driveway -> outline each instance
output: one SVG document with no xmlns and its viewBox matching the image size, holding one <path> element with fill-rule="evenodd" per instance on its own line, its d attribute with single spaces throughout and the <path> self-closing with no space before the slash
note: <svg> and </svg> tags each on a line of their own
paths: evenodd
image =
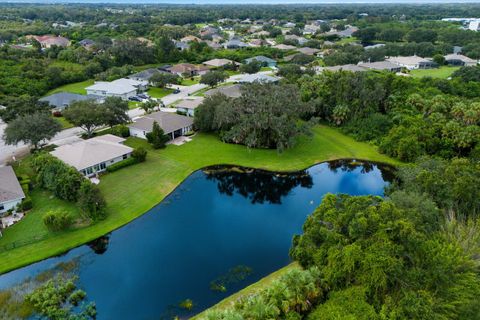
<svg viewBox="0 0 480 320">
<path fill-rule="evenodd" d="M 14 157 L 18 158 L 28 153 L 30 148 L 21 142 L 17 145 L 6 145 L 3 139 L 3 134 L 6 127 L 6 124 L 0 121 L 0 166 L 4 165 Z M 82 129 L 78 128 L 70 128 L 60 132 L 53 138 L 47 143 L 49 144 L 62 145 L 82 140 L 79 136 L 83 131 Z"/>
<path fill-rule="evenodd" d="M 16 146 L 7 146 L 3 140 L 3 133 L 7 125 L 0 120 L 0 166 L 5 165 L 7 161 L 11 160 L 13 156 L 19 157 L 29 152 L 29 148 L 23 144 L 20 144 Z M 195 84 L 190 86 L 173 85 L 171 88 L 176 88 L 181 91 L 177 94 L 170 94 L 162 98 L 161 101 L 167 106 L 173 104 L 179 100 L 184 99 L 198 91 L 208 87 L 206 84 Z M 83 131 L 79 128 L 75 127 L 61 131 L 52 139 L 48 142 L 49 144 L 62 145 L 74 142 L 80 140 L 80 135 Z M 128 114 L 131 119 L 144 115 L 144 111 L 139 108 L 128 110 Z M 243 77 L 248 76 L 245 74 L 230 76 L 225 82 L 239 82 Z M 272 74 L 272 71 L 262 71 L 257 74 Z"/>
</svg>

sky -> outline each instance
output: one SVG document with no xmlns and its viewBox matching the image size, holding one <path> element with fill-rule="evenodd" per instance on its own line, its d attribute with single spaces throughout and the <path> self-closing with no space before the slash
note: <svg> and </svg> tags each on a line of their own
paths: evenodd
<svg viewBox="0 0 480 320">
<path fill-rule="evenodd" d="M 182 4 L 249 4 L 253 3 L 258 4 L 299 4 L 306 3 L 310 4 L 315 3 L 319 4 L 324 3 L 480 3 L 480 0 L 344 0 L 346 1 L 338 0 L 259 0 L 0 0 L 0 2 L 25 3 L 106 3 L 120 3 L 137 4 L 144 3 L 153 4 L 157 3 Z"/>
</svg>

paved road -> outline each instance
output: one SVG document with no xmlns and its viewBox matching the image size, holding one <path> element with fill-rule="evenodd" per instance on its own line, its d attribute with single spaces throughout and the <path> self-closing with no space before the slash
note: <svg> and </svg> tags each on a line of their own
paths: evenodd
<svg viewBox="0 0 480 320">
<path fill-rule="evenodd" d="M 29 148 L 23 144 L 20 144 L 16 146 L 10 146 L 5 144 L 3 140 L 3 133 L 7 125 L 0 121 L 0 166 L 4 165 L 7 161 L 11 160 L 13 156 L 18 157 L 27 153 Z M 181 99 L 183 99 L 202 89 L 206 88 L 207 86 L 203 84 L 196 84 L 189 86 L 185 86 L 175 85 L 170 87 L 177 88 L 181 91 L 177 94 L 169 94 L 161 99 L 166 106 L 170 105 Z M 62 145 L 74 142 L 80 140 L 79 136 L 83 131 L 79 128 L 71 128 L 62 131 L 49 141 L 49 144 Z M 128 110 L 128 114 L 131 119 L 144 115 L 144 111 L 139 108 Z M 247 75 L 235 75 L 228 78 L 226 82 L 237 82 Z M 263 71 L 258 74 L 271 74 L 271 71 Z"/>
</svg>

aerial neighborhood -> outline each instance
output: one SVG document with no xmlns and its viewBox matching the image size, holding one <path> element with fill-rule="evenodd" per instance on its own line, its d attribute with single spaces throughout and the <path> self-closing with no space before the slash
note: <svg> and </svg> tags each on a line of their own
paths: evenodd
<svg viewBox="0 0 480 320">
<path fill-rule="evenodd" d="M 478 266 L 480 194 L 480 5 L 475 3 L 443 4 L 229 4 L 107 4 L 84 4 L 67 1 L 63 4 L 0 3 L 0 319 L 224 319 L 477 319 L 479 314 L 480 274 Z"/>
</svg>

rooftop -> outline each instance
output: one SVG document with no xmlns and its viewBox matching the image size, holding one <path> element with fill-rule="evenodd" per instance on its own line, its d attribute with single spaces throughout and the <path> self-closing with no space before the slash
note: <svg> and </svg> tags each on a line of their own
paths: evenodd
<svg viewBox="0 0 480 320">
<path fill-rule="evenodd" d="M 226 96 L 232 98 L 237 98 L 241 96 L 241 85 L 239 84 L 236 84 L 232 85 L 224 86 L 212 89 L 205 92 L 205 96 L 211 96 L 218 93 Z"/>
<path fill-rule="evenodd" d="M 72 103 L 76 101 L 81 101 L 95 98 L 90 96 L 64 92 L 59 92 L 39 99 L 40 102 L 47 102 L 50 106 L 62 109 L 68 106 Z"/>
<path fill-rule="evenodd" d="M 155 112 L 136 119 L 129 127 L 137 129 L 148 132 L 150 132 L 152 129 L 154 121 L 158 123 L 166 135 L 175 131 L 193 125 L 193 118 L 176 114 L 177 113 L 159 112 Z"/>
<path fill-rule="evenodd" d="M 6 202 L 21 199 L 26 197 L 20 185 L 13 169 L 10 165 L 5 167 L 0 167 L 0 202 Z"/>
<path fill-rule="evenodd" d="M 126 140 L 109 134 L 107 135 L 101 136 L 74 143 L 60 146 L 50 153 L 67 164 L 73 166 L 78 170 L 82 170 L 103 162 L 105 162 L 132 152 L 133 149 L 120 143 Z"/>
<path fill-rule="evenodd" d="M 200 97 L 201 98 L 192 99 L 188 99 L 182 100 L 178 103 L 176 107 L 178 108 L 189 109 L 195 109 L 202 103 L 204 99 Z"/>
</svg>

